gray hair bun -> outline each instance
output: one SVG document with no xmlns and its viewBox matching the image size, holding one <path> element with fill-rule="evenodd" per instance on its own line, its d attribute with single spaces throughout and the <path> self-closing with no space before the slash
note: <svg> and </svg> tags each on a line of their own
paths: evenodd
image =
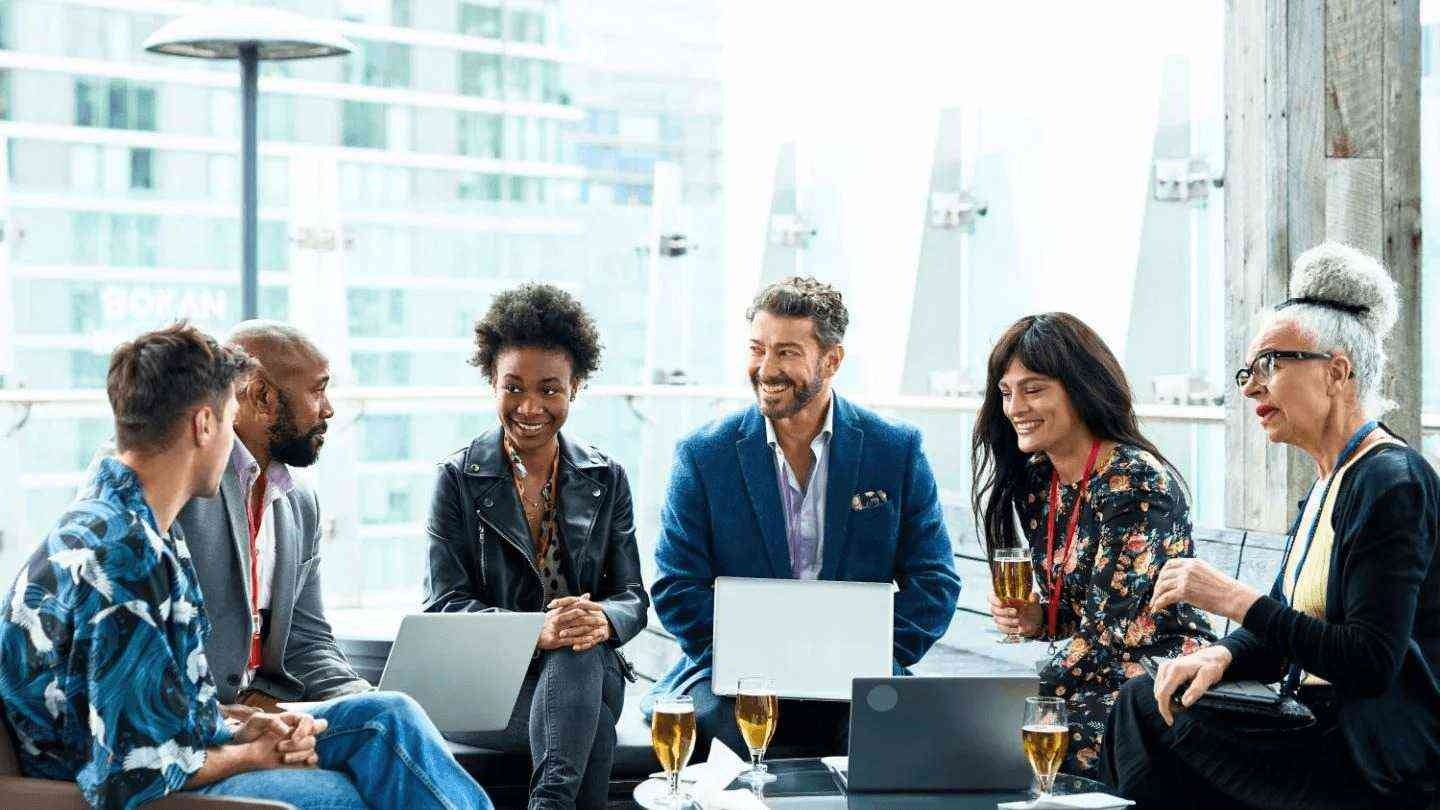
<svg viewBox="0 0 1440 810">
<path fill-rule="evenodd" d="M 1354 315 L 1371 332 L 1382 340 L 1396 323 L 1398 307 L 1396 284 L 1377 260 L 1359 250 L 1338 242 L 1325 242 L 1304 252 L 1295 262 L 1290 281 L 1290 296 L 1294 299 L 1321 299 L 1352 307 L 1363 307 L 1364 311 Z"/>
</svg>

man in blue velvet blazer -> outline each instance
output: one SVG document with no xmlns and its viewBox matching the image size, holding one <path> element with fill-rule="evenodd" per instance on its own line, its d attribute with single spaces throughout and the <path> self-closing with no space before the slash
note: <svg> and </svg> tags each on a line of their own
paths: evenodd
<svg viewBox="0 0 1440 810">
<path fill-rule="evenodd" d="M 677 445 L 656 553 L 658 576 L 652 590 L 653 604 L 665 628 L 675 635 L 684 655 L 650 695 L 691 694 L 702 738 L 719 738 L 742 755 L 746 751 L 734 719 L 733 699 L 716 697 L 711 689 L 713 582 L 719 576 L 894 582 L 899 586 L 894 599 L 894 663 L 897 674 L 920 660 L 947 628 L 955 611 L 960 586 L 934 480 L 916 428 L 893 422 L 831 393 L 831 381 L 845 355 L 841 342 L 849 317 L 837 290 L 814 279 L 796 277 L 762 289 L 747 315 L 751 325 L 749 374 L 757 404 L 700 428 Z M 779 738 L 843 753 L 848 704 L 785 700 Z"/>
</svg>

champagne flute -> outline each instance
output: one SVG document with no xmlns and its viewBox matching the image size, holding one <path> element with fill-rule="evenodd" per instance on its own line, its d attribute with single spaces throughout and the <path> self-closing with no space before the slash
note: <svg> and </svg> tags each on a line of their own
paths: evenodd
<svg viewBox="0 0 1440 810">
<path fill-rule="evenodd" d="M 1040 799 L 1051 795 L 1057 772 L 1068 750 L 1069 734 L 1067 704 L 1063 699 L 1047 697 L 1027 697 L 1022 728 L 1022 746 L 1038 782 Z"/>
<path fill-rule="evenodd" d="M 688 804 L 688 798 L 679 793 L 679 775 L 692 755 L 696 740 L 696 724 L 693 702 L 689 696 L 671 696 L 656 701 L 652 715 L 652 747 L 666 775 L 668 786 L 667 794 L 660 802 L 660 807 L 681 808 Z"/>
<path fill-rule="evenodd" d="M 1002 548 L 994 551 L 991 563 L 993 588 L 997 597 L 1008 607 L 1021 607 L 1029 602 L 1033 586 L 1033 561 L 1029 550 L 1025 548 Z M 999 643 L 1019 643 L 1026 640 L 1018 634 L 1006 634 L 999 639 Z"/>
<path fill-rule="evenodd" d="M 751 755 L 751 769 L 739 777 L 755 787 L 777 780 L 776 776 L 769 773 L 763 761 L 764 754 L 776 731 L 778 720 L 778 699 L 772 679 L 762 676 L 748 676 L 739 678 L 735 706 L 735 712 L 737 723 Z"/>
</svg>

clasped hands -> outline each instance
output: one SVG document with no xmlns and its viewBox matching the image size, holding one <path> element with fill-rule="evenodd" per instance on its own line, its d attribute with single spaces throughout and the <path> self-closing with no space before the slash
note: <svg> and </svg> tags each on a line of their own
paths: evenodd
<svg viewBox="0 0 1440 810">
<path fill-rule="evenodd" d="M 249 706 L 233 705 L 222 707 L 222 713 L 234 729 L 232 743 L 246 748 L 247 757 L 256 769 L 287 767 L 314 767 L 318 765 L 316 747 L 317 737 L 328 728 L 328 720 L 297 712 L 266 713 Z"/>
<path fill-rule="evenodd" d="M 569 646 L 574 652 L 584 652 L 611 639 L 611 626 L 600 605 L 590 600 L 590 593 L 575 597 L 564 597 L 553 600 L 548 605 L 537 646 L 542 650 L 554 650 Z"/>
</svg>

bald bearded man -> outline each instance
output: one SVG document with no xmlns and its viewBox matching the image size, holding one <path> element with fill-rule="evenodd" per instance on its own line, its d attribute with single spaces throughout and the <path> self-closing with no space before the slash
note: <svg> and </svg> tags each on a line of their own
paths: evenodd
<svg viewBox="0 0 1440 810">
<path fill-rule="evenodd" d="M 260 368 L 237 392 L 236 442 L 217 498 L 192 500 L 178 517 L 190 541 L 214 629 L 207 651 L 222 703 L 270 707 L 273 700 L 324 700 L 370 689 L 339 650 L 323 610 L 320 575 L 321 508 L 311 487 L 292 474 L 292 468 L 311 466 L 318 458 L 332 411 L 326 392 L 331 377 L 327 358 L 301 331 L 274 321 L 247 321 L 234 328 L 226 339 L 260 362 Z"/>
</svg>

